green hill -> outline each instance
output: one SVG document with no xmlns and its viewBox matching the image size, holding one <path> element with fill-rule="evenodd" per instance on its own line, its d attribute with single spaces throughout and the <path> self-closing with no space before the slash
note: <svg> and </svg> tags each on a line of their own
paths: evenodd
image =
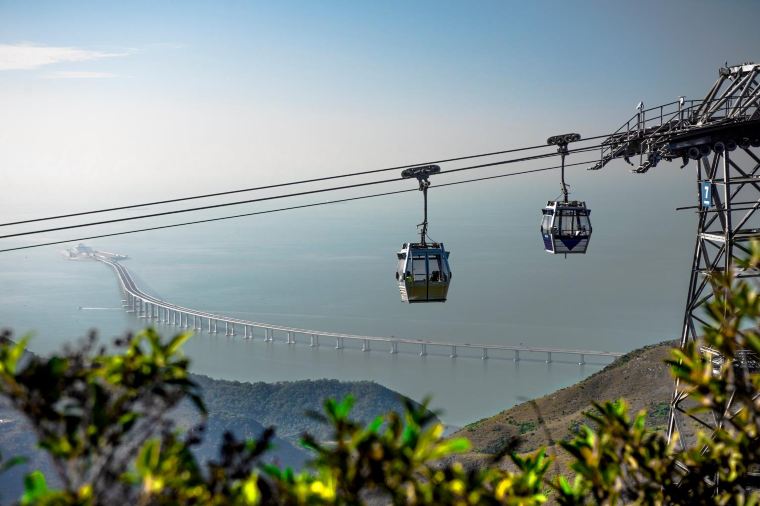
<svg viewBox="0 0 760 506">
<path fill-rule="evenodd" d="M 340 399 L 351 393 L 356 401 L 352 416 L 366 422 L 390 410 L 403 411 L 403 397 L 394 391 L 372 382 L 345 382 L 325 379 L 275 383 L 252 383 L 218 380 L 193 374 L 191 378 L 201 386 L 209 414 L 203 443 L 195 451 L 204 460 L 215 457 L 224 432 L 229 430 L 238 437 L 257 438 L 268 425 L 276 427 L 276 436 L 268 460 L 297 468 L 301 467 L 310 455 L 297 444 L 303 431 L 322 439 L 330 437 L 325 425 L 305 415 L 310 411 L 321 412 L 324 399 L 330 397 Z M 53 475 L 51 466 L 44 453 L 36 449 L 34 435 L 22 416 L 0 401 L 0 451 L 4 457 L 23 455 L 29 457 L 29 462 L 0 475 L 0 501 L 8 501 L 21 493 L 23 474 L 33 469 L 42 469 L 48 477 Z M 198 413 L 187 402 L 172 413 L 180 427 L 191 427 L 199 421 Z"/>
<path fill-rule="evenodd" d="M 193 380 L 200 384 L 205 393 L 204 399 L 209 409 L 233 428 L 240 420 L 252 418 L 265 426 L 276 426 L 278 435 L 296 444 L 303 432 L 308 432 L 320 439 L 329 438 L 326 426 L 306 415 L 310 412 L 322 412 L 323 401 L 328 397 L 341 399 L 350 394 L 356 399 L 351 416 L 365 423 L 391 410 L 403 411 L 403 398 L 400 394 L 371 381 L 347 382 L 328 379 L 273 383 L 245 383 L 212 379 L 204 376 L 193 376 Z"/>
</svg>

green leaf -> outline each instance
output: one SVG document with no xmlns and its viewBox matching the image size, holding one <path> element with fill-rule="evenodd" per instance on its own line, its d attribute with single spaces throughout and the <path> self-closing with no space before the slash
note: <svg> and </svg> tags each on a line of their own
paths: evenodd
<svg viewBox="0 0 760 506">
<path fill-rule="evenodd" d="M 20 501 L 22 505 L 34 504 L 45 496 L 48 492 L 45 476 L 41 471 L 36 470 L 24 476 L 24 492 Z"/>
<path fill-rule="evenodd" d="M 0 464 L 0 472 L 3 472 L 11 468 L 16 466 L 27 462 L 29 460 L 23 456 L 15 456 L 5 461 Z"/>
<path fill-rule="evenodd" d="M 166 353 L 169 355 L 174 355 L 185 342 L 191 337 L 191 333 L 181 333 L 174 336 L 166 346 Z"/>
</svg>

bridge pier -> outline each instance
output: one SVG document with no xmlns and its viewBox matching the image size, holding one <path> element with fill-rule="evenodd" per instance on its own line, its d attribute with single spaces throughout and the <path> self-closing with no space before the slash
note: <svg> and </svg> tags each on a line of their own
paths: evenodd
<svg viewBox="0 0 760 506">
<path fill-rule="evenodd" d="M 365 339 L 363 341 L 362 348 L 362 352 L 367 352 L 371 351 L 369 340 Z"/>
<path fill-rule="evenodd" d="M 310 339 L 310 347 L 319 347 L 319 336 L 315 334 L 311 334 Z"/>
<path fill-rule="evenodd" d="M 451 349 L 450 358 L 456 358 L 457 356 L 457 346 L 451 346 Z"/>
<path fill-rule="evenodd" d="M 419 354 L 419 356 L 423 357 L 427 355 L 427 353 L 426 344 L 421 344 L 421 350 Z"/>
<path fill-rule="evenodd" d="M 226 322 L 225 320 L 225 336 L 229 336 L 229 322 Z"/>
<path fill-rule="evenodd" d="M 266 328 L 265 329 L 265 342 L 273 342 L 273 333 L 272 329 Z"/>
<path fill-rule="evenodd" d="M 336 349 L 343 349 L 344 347 L 343 338 L 339 337 L 336 337 Z"/>
<path fill-rule="evenodd" d="M 578 365 L 585 365 L 585 356 L 584 354 L 580 354 L 580 361 L 579 359 Z"/>
<path fill-rule="evenodd" d="M 488 359 L 489 358 L 488 353 L 488 349 L 486 348 L 482 348 L 482 354 L 481 359 L 484 360 Z"/>
<path fill-rule="evenodd" d="M 546 363 L 548 364 L 552 363 L 552 352 L 547 352 L 547 356 Z"/>
<path fill-rule="evenodd" d="M 514 355 L 513 361 L 515 362 L 519 362 L 520 360 L 520 350 L 515 350 Z"/>
<path fill-rule="evenodd" d="M 390 355 L 391 354 L 398 354 L 398 342 L 396 341 L 391 341 Z"/>
<path fill-rule="evenodd" d="M 288 331 L 287 334 L 287 344 L 296 344 L 294 333 L 290 331 Z"/>
</svg>

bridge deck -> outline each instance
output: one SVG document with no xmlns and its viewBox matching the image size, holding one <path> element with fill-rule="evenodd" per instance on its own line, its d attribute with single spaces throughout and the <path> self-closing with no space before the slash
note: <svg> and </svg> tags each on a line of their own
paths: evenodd
<svg viewBox="0 0 760 506">
<path fill-rule="evenodd" d="M 288 343 L 294 334 L 316 337 L 335 338 L 341 348 L 344 340 L 355 341 L 363 344 L 363 349 L 368 347 L 370 342 L 380 342 L 390 344 L 392 353 L 396 353 L 398 344 L 421 346 L 422 354 L 427 354 L 427 346 L 446 348 L 451 350 L 451 356 L 456 356 L 456 349 L 476 349 L 483 352 L 483 358 L 487 358 L 487 350 L 501 350 L 515 352 L 515 360 L 519 360 L 519 352 L 548 354 L 547 362 L 551 362 L 551 354 L 570 355 L 580 356 L 582 364 L 585 356 L 608 357 L 616 358 L 624 354 L 617 352 L 538 346 L 523 346 L 477 343 L 460 343 L 435 340 L 359 335 L 299 328 L 241 319 L 180 306 L 150 295 L 140 290 L 125 267 L 109 255 L 96 252 L 93 258 L 111 267 L 116 274 L 125 295 L 132 300 L 133 307 L 136 300 L 143 304 L 148 304 L 181 315 L 193 317 L 201 324 L 204 318 L 208 321 L 210 330 L 212 321 L 215 329 L 219 322 L 233 326 L 238 325 L 243 327 L 246 337 L 250 327 L 252 336 L 254 328 L 264 329 L 270 332 L 276 331 L 288 333 Z M 185 320 L 188 327 L 189 321 Z"/>
</svg>

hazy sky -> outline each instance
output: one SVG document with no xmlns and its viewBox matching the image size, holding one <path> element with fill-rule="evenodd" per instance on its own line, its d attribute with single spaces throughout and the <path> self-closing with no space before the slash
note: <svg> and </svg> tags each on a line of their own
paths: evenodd
<svg viewBox="0 0 760 506">
<path fill-rule="evenodd" d="M 631 115 L 640 98 L 650 106 L 683 95 L 700 98 L 715 79 L 718 65 L 756 59 L 760 38 L 757 28 L 758 2 L 647 1 L 625 2 L 443 2 L 439 1 L 395 2 L 159 2 L 0 1 L 0 217 L 9 218 L 246 186 L 355 169 L 371 168 L 538 143 L 550 135 L 569 130 L 591 135 L 612 131 Z"/>
<path fill-rule="evenodd" d="M 640 99 L 650 107 L 684 96 L 701 99 L 715 80 L 719 66 L 760 59 L 759 1 L 363 1 L 0 1 L 0 221 L 231 189 L 544 143 L 548 136 L 575 131 L 586 137 L 612 132 L 633 115 Z M 569 178 L 574 198 L 585 198 L 593 212 L 594 237 L 588 255 L 565 259 L 546 256 L 538 231 L 541 205 L 559 193 L 558 174 L 549 172 L 432 192 L 431 237 L 447 243 L 455 276 L 447 305 L 401 305 L 394 277 L 396 247 L 414 238 L 420 211 L 419 195 L 413 194 L 270 216 L 91 241 L 91 245 L 133 256 L 129 265 L 149 289 L 187 306 L 319 329 L 483 342 L 518 343 L 625 350 L 679 335 L 692 252 L 696 214 L 674 212 L 675 206 L 694 204 L 694 171 L 665 163 L 645 176 L 632 176 L 620 160 L 598 173 L 575 168 Z M 332 354 L 299 366 L 293 355 L 260 355 L 258 368 L 234 347 L 218 356 L 207 352 L 201 339 L 192 342 L 200 372 L 239 379 L 276 380 L 302 375 L 376 379 L 419 398 L 431 390 L 459 405 L 459 420 L 477 419 L 515 401 L 515 395 L 535 395 L 561 384 L 557 371 L 538 381 L 510 366 L 503 377 L 467 369 L 438 370 L 414 365 L 398 375 L 378 359 L 379 372 L 343 364 Z M 119 305 L 112 275 L 61 261 L 55 247 L 0 255 L 1 323 L 52 337 L 35 341 L 45 351 L 92 325 L 117 333 L 126 325 L 122 313 L 76 311 L 77 306 Z M 154 220 L 0 241 L 0 247 L 155 225 Z M 291 201 L 168 218 L 164 222 L 244 212 L 303 202 Z M 470 384 L 502 383 L 472 409 Z M 556 163 L 557 159 L 476 171 L 479 176 Z M 403 188 L 398 182 L 369 192 Z M 237 373 L 226 362 L 227 355 L 237 361 Z"/>
</svg>

